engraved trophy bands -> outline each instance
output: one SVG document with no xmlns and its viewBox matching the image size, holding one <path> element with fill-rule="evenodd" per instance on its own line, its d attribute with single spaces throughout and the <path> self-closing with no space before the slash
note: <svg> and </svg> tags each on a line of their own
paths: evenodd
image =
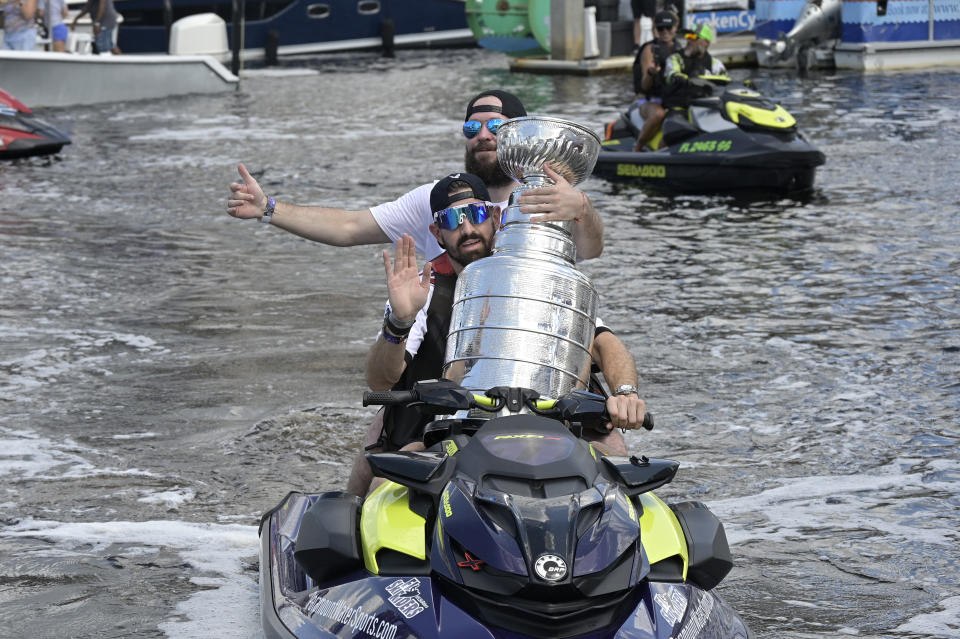
<svg viewBox="0 0 960 639">
<path fill-rule="evenodd" d="M 516 386 L 535 389 L 543 396 L 556 397 L 587 384 L 591 365 L 590 348 L 593 340 L 598 299 L 590 280 L 576 268 L 571 222 L 531 223 L 515 203 L 524 190 L 553 184 L 542 167 L 547 163 L 574 186 L 593 170 L 600 148 L 600 137 L 581 125 L 560 119 L 534 116 L 510 119 L 497 132 L 497 153 L 503 171 L 520 182 L 502 219 L 502 229 L 496 234 L 492 255 L 468 265 L 459 276 L 455 292 L 443 375 L 472 390 L 479 391 L 498 386 Z"/>
</svg>

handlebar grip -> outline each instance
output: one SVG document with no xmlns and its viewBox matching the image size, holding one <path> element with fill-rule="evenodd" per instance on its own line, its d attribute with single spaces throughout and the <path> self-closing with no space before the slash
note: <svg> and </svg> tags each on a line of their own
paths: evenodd
<svg viewBox="0 0 960 639">
<path fill-rule="evenodd" d="M 393 405 L 409 403 L 417 400 L 417 395 L 415 391 L 411 390 L 405 390 L 401 391 L 365 391 L 363 395 L 362 406 L 374 405 Z"/>
<path fill-rule="evenodd" d="M 642 427 L 648 431 L 654 429 L 654 418 L 652 413 L 646 412 L 642 423 Z"/>
</svg>

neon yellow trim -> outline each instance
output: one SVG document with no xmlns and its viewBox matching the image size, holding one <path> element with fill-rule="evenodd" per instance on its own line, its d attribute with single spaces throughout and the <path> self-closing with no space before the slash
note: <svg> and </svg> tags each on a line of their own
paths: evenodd
<svg viewBox="0 0 960 639">
<path fill-rule="evenodd" d="M 443 440 L 442 445 L 445 452 L 447 456 L 452 456 L 456 454 L 459 449 L 456 443 L 452 440 Z"/>
<path fill-rule="evenodd" d="M 590 443 L 588 447 L 594 459 L 596 460 L 598 459 L 597 455 L 597 451 L 594 447 L 593 443 Z"/>
<path fill-rule="evenodd" d="M 380 573 L 375 557 L 380 549 L 388 549 L 409 555 L 421 560 L 425 560 L 425 519 L 409 509 L 407 488 L 393 482 L 386 481 L 371 493 L 363 503 L 360 526 L 364 560 L 367 570 L 374 574 Z"/>
<path fill-rule="evenodd" d="M 651 493 L 643 493 L 638 497 L 643 510 L 639 520 L 641 532 L 641 542 L 651 564 L 673 556 L 680 556 L 683 563 L 683 577 L 686 581 L 688 565 L 688 553 L 686 541 L 680 524 L 673 512 L 667 504 Z"/>
<path fill-rule="evenodd" d="M 728 101 L 726 105 L 726 113 L 734 123 L 738 123 L 741 116 L 758 125 L 774 128 L 790 128 L 796 124 L 795 118 L 780 105 L 776 105 L 774 110 L 759 108 L 738 102 Z"/>
<path fill-rule="evenodd" d="M 473 394 L 473 399 L 478 405 L 490 408 L 494 407 L 496 404 L 496 400 L 487 396 L 478 394 Z"/>
<path fill-rule="evenodd" d="M 662 145 L 662 129 L 658 129 L 656 133 L 652 139 L 647 144 L 650 148 L 654 150 L 658 150 Z"/>
<path fill-rule="evenodd" d="M 708 74 L 706 75 L 697 76 L 698 78 L 709 81 L 724 84 L 729 84 L 732 80 L 728 75 L 722 74 L 712 75 Z"/>
<path fill-rule="evenodd" d="M 539 410 L 544 411 L 553 409 L 558 400 L 552 399 L 539 399 L 535 401 L 535 407 Z"/>
</svg>

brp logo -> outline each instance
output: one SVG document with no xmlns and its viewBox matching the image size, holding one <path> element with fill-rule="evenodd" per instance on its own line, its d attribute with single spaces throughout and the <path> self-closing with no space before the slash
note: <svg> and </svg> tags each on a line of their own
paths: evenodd
<svg viewBox="0 0 960 639">
<path fill-rule="evenodd" d="M 567 565 L 562 557 L 552 554 L 544 554 L 539 557 L 534 566 L 536 574 L 542 579 L 552 582 L 561 580 L 567 575 Z"/>
</svg>

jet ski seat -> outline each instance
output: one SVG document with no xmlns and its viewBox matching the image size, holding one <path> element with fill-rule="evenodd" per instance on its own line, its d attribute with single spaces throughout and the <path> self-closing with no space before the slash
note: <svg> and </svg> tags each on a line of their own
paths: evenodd
<svg viewBox="0 0 960 639">
<path fill-rule="evenodd" d="M 661 126 L 663 141 L 663 146 L 672 146 L 692 137 L 700 133 L 700 129 L 688 119 L 686 110 L 682 109 L 672 109 L 667 114 Z"/>
</svg>

